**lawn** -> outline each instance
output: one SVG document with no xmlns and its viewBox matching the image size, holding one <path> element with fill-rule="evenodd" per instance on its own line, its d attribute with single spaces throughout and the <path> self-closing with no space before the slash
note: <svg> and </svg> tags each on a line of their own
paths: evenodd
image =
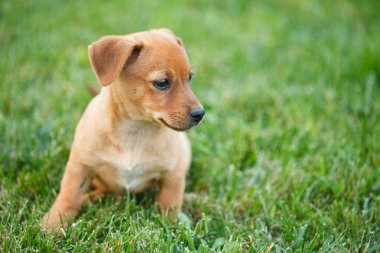
<svg viewBox="0 0 380 253">
<path fill-rule="evenodd" d="M 0 8 L 0 252 L 231 252 L 380 252 L 380 1 L 295 1 L 222 1 L 218 0 L 170 1 L 37 1 L 1 0 Z M 124 34 L 158 27 L 169 27 L 185 42 L 194 70 L 193 89 L 207 110 L 203 124 L 187 132 L 192 142 L 193 160 L 187 183 L 184 210 L 174 223 L 159 215 L 154 205 L 155 191 L 137 195 L 127 193 L 121 199 L 109 196 L 82 209 L 81 214 L 63 236 L 44 234 L 39 225 L 40 219 L 54 201 L 68 156 L 76 124 L 91 97 L 85 86 L 96 85 L 96 79 L 88 60 L 87 46 L 105 34 Z"/>
</svg>

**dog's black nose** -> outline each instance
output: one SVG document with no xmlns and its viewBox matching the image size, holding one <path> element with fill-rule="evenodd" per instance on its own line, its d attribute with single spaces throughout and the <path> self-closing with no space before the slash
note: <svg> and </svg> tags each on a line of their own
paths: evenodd
<svg viewBox="0 0 380 253">
<path fill-rule="evenodd" d="M 205 113 L 205 110 L 202 108 L 198 108 L 191 110 L 190 113 L 191 118 L 194 123 L 198 124 L 202 119 Z"/>
</svg>

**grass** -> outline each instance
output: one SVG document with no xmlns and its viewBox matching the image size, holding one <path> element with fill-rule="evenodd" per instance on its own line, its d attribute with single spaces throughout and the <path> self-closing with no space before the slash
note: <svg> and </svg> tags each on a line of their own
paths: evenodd
<svg viewBox="0 0 380 253">
<path fill-rule="evenodd" d="M 380 21 L 378 1 L 216 1 L 91 1 L 37 1 L 3 0 L 0 7 L 0 252 L 7 252 L 195 252 L 348 252 L 380 252 Z M 73 226 L 61 237 L 43 234 L 38 222 L 54 201 L 69 152 L 75 126 L 91 97 L 85 89 L 86 85 L 97 83 L 88 61 L 87 45 L 106 34 L 124 34 L 156 27 L 169 27 L 185 41 L 196 74 L 193 83 L 193 89 L 207 110 L 204 122 L 198 127 L 189 131 L 194 155 L 191 171 L 188 176 L 184 212 L 174 224 L 159 216 L 154 206 L 154 192 L 138 195 L 127 194 L 121 199 L 110 196 L 83 209 Z"/>
</svg>

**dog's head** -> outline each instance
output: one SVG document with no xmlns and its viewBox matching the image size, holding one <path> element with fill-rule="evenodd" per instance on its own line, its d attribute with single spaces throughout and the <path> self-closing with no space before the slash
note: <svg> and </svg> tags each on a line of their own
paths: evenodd
<svg viewBox="0 0 380 253">
<path fill-rule="evenodd" d="M 185 130 L 199 123 L 205 112 L 203 108 L 191 90 L 190 83 L 193 73 L 182 41 L 167 29 L 159 29 L 122 36 L 106 36 L 93 43 L 89 47 L 90 60 L 99 82 L 103 86 L 109 86 L 112 98 L 119 106 L 123 107 L 128 117 L 137 120 L 155 121 L 170 128 L 180 131 Z"/>
</svg>

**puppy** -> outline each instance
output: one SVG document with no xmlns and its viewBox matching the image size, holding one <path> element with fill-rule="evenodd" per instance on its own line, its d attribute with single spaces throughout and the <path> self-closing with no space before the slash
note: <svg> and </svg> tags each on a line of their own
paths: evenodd
<svg viewBox="0 0 380 253">
<path fill-rule="evenodd" d="M 41 224 L 46 231 L 57 231 L 62 224 L 65 228 L 78 213 L 84 201 L 89 198 L 93 199 L 109 192 L 120 194 L 125 190 L 139 192 L 155 184 L 159 187 L 157 202 L 159 209 L 180 211 L 183 200 L 185 178 L 191 162 L 191 147 L 184 131 L 196 125 L 201 121 L 205 111 L 191 90 L 190 85 L 192 70 L 182 41 L 167 29 L 158 29 L 121 36 L 105 36 L 88 47 L 90 61 L 99 82 L 102 86 L 101 91 L 89 104 L 77 126 L 73 143 L 62 181 L 59 195 L 50 210 L 43 218 Z M 94 189 L 91 193 L 87 193 L 92 183 Z"/>
</svg>

